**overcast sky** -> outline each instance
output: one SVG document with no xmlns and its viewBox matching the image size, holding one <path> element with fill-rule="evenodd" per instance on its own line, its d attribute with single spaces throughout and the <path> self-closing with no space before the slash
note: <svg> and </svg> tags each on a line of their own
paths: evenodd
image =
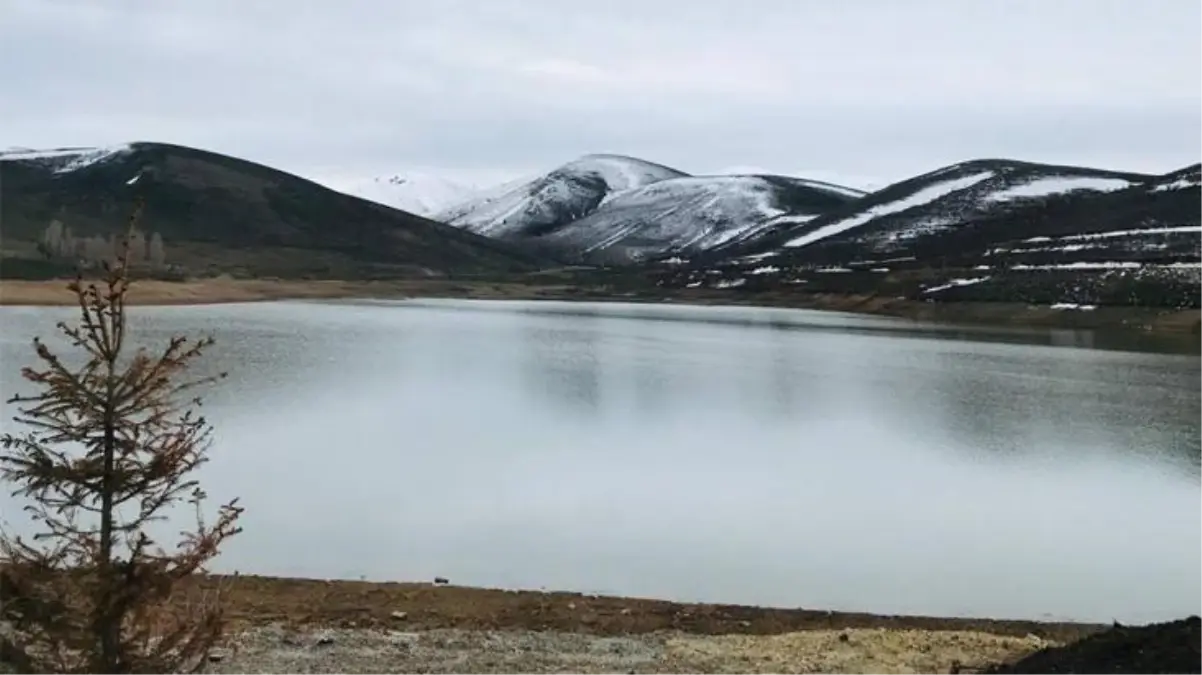
<svg viewBox="0 0 1202 675">
<path fill-rule="evenodd" d="M 697 174 L 742 167 L 857 183 L 883 183 L 964 159 L 1000 157 L 1161 172 L 1199 161 L 1202 151 L 1202 4 L 1196 0 L 554 0 L 209 0 L 181 2 L 104 0 L 0 0 L 0 146 L 108 145 L 137 139 L 172 142 L 233 154 L 341 186 L 374 175 L 422 171 L 481 185 L 550 168 L 587 152 L 632 154 Z"/>
</svg>

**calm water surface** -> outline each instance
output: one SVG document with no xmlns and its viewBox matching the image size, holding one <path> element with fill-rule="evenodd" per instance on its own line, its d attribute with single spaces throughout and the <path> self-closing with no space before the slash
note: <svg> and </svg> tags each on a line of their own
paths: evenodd
<svg viewBox="0 0 1202 675">
<path fill-rule="evenodd" d="M 217 438 L 203 478 L 213 497 L 242 496 L 246 532 L 230 542 L 219 567 L 263 574 L 405 580 L 444 576 L 461 584 L 558 589 L 785 606 L 945 615 L 1147 621 L 1200 613 L 1202 538 L 1200 459 L 1200 360 L 1197 356 L 1081 349 L 1089 334 L 1062 333 L 1002 341 L 947 331 L 921 330 L 891 319 L 772 309 L 447 301 L 284 303 L 137 309 L 133 321 L 146 340 L 159 345 L 172 333 L 212 332 L 218 340 L 201 367 L 231 374 L 205 398 Z M 17 374 L 30 355 L 29 340 L 72 313 L 61 309 L 0 307 L 0 386 L 6 396 L 23 387 Z M 19 502 L 0 495 L 11 528 Z"/>
</svg>

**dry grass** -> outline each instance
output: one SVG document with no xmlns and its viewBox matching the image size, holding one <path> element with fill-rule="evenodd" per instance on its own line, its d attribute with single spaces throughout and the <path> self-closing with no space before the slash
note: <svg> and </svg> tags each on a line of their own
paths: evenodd
<svg viewBox="0 0 1202 675">
<path fill-rule="evenodd" d="M 746 635 L 696 636 L 676 636 L 666 641 L 665 660 L 693 671 L 743 673 L 770 672 L 781 673 L 946 673 L 958 665 L 967 669 L 1019 658 L 1047 646 L 1057 644 L 1032 635 L 1024 637 L 1003 636 L 977 631 L 951 631 L 899 630 L 878 628 L 837 631 L 818 630 L 765 636 Z"/>
</svg>

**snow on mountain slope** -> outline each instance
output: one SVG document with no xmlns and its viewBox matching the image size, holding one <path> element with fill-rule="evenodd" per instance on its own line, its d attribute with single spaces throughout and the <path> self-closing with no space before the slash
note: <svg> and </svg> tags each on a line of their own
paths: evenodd
<svg viewBox="0 0 1202 675">
<path fill-rule="evenodd" d="M 585 155 L 540 176 L 517 182 L 473 196 L 466 201 L 432 214 L 432 218 L 479 233 L 501 238 L 541 236 L 591 213 L 610 195 L 667 179 L 682 177 L 686 174 L 671 168 L 630 157 L 606 154 Z"/>
<path fill-rule="evenodd" d="M 993 171 L 984 171 L 937 182 L 926 186 L 919 190 L 900 199 L 884 202 L 868 208 L 853 216 L 825 224 L 785 243 L 785 247 L 800 247 L 862 225 L 878 218 L 905 211 L 928 204 L 951 194 L 971 187 L 994 176 Z"/>
<path fill-rule="evenodd" d="M 429 216 L 455 204 L 463 202 L 479 191 L 476 187 L 460 183 L 436 176 L 423 173 L 410 172 L 403 175 L 376 178 L 370 181 L 358 184 L 345 191 L 349 194 L 404 211 L 424 216 Z"/>
<path fill-rule="evenodd" d="M 1202 187 L 1202 164 L 1196 164 L 1164 175 L 1157 178 L 1151 188 L 1151 192 L 1175 192 Z"/>
<path fill-rule="evenodd" d="M 0 162 L 11 161 L 34 163 L 52 168 L 53 172 L 57 174 L 67 173 L 81 169 L 119 157 L 132 151 L 132 144 L 127 143 L 106 147 L 74 147 L 50 149 L 12 148 L 0 151 Z"/>
<path fill-rule="evenodd" d="M 1127 179 L 1086 176 L 1046 176 L 1025 183 L 1021 183 L 988 195 L 984 198 L 989 201 L 1009 201 L 1017 199 L 1026 199 L 1043 198 L 1080 191 L 1107 192 L 1129 188 L 1138 183 Z"/>
<path fill-rule="evenodd" d="M 588 254 L 604 252 L 606 259 L 614 261 L 636 259 L 667 253 L 690 253 L 748 239 L 784 223 L 817 216 L 843 206 L 858 196 L 855 190 L 840 190 L 808 180 L 777 176 L 700 176 L 675 178 L 612 194 L 591 214 L 564 226 L 546 237 L 547 242 Z"/>
<path fill-rule="evenodd" d="M 748 253 L 759 253 L 777 248 L 794 249 L 854 242 L 879 253 L 897 249 L 910 242 L 967 226 L 974 222 L 1018 210 L 1031 209 L 1092 194 L 1108 194 L 1142 185 L 1155 177 L 1074 167 L 1062 167 L 1004 160 L 979 160 L 949 166 L 887 187 L 860 199 L 847 209 L 785 229 L 780 235 L 756 244 Z"/>
</svg>

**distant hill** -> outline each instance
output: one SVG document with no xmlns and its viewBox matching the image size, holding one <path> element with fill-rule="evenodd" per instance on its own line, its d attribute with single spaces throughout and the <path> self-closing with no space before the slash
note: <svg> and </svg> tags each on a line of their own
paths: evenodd
<svg viewBox="0 0 1202 675">
<path fill-rule="evenodd" d="M 432 216 L 438 220 L 478 233 L 505 239 L 528 239 L 548 234 L 569 223 L 595 211 L 605 199 L 616 193 L 687 174 L 668 167 L 621 155 L 595 154 L 582 157 L 539 176 L 506 184 L 477 195 Z"/>
<path fill-rule="evenodd" d="M 0 153 L 0 220 L 3 224 L 3 268 L 27 270 L 40 255 L 37 245 L 51 222 L 58 221 L 79 240 L 122 233 L 126 216 L 138 196 L 146 199 L 145 227 L 161 236 L 168 261 L 194 274 L 215 273 L 355 278 L 377 275 L 445 275 L 495 273 L 533 269 L 540 264 L 537 258 L 503 243 L 395 209 L 335 191 L 296 176 L 252 162 L 199 149 L 159 143 L 135 143 L 109 148 L 71 148 L 52 150 L 11 150 Z"/>
<path fill-rule="evenodd" d="M 664 285 L 763 288 L 792 284 L 816 292 L 892 293 L 930 301 L 960 300 L 1015 301 L 1087 308 L 1097 304 L 1135 304 L 1197 308 L 1202 261 L 1202 185 L 1199 164 L 1159 176 L 1003 160 L 979 160 L 950 166 L 886 187 L 827 215 L 763 232 L 762 236 L 730 243 L 673 263 L 660 281 Z"/>
<path fill-rule="evenodd" d="M 864 195 L 860 191 L 817 181 L 775 176 L 691 176 L 679 170 L 632 157 L 600 154 L 584 156 L 534 178 L 515 182 L 476 195 L 431 217 L 479 233 L 551 251 L 559 255 L 595 261 L 631 263 L 662 252 L 691 252 L 741 240 L 764 228 L 779 226 L 779 217 L 788 214 L 814 216 L 841 206 Z"/>
<path fill-rule="evenodd" d="M 544 237 L 546 242 L 555 244 L 555 249 L 577 253 L 588 259 L 628 263 L 659 254 L 686 255 L 752 239 L 762 232 L 775 230 L 789 223 L 810 219 L 840 208 L 859 198 L 860 193 L 847 188 L 780 176 L 689 176 L 669 179 L 613 194 L 588 215 L 565 225 Z"/>
</svg>

